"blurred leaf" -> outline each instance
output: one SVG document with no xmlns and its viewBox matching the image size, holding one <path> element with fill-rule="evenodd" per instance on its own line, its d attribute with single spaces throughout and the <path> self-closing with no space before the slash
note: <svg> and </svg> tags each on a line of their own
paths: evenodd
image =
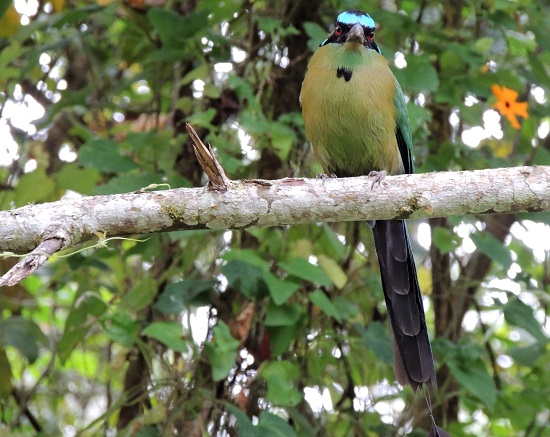
<svg viewBox="0 0 550 437">
<path fill-rule="evenodd" d="M 342 322 L 342 318 L 334 304 L 330 300 L 323 291 L 317 290 L 309 294 L 309 298 L 311 302 L 321 309 L 326 315 L 335 319 L 339 322 Z"/>
<path fill-rule="evenodd" d="M 443 255 L 444 254 L 448 253 L 459 247 L 461 243 L 461 239 L 453 232 L 447 228 L 439 227 L 435 227 L 433 230 L 433 242 Z"/>
<path fill-rule="evenodd" d="M 4 17 L 4 15 L 8 9 L 12 5 L 13 1 L 14 0 L 0 0 L 0 19 Z"/>
<path fill-rule="evenodd" d="M 19 29 L 21 22 L 21 17 L 12 4 L 12 1 L 7 1 L 3 0 L 0 4 L 0 38 L 9 38 L 16 34 Z"/>
<path fill-rule="evenodd" d="M 325 255 L 318 255 L 318 261 L 320 266 L 330 279 L 335 286 L 339 289 L 342 289 L 346 284 L 348 280 L 346 273 L 342 269 L 338 263 L 333 259 Z"/>
<path fill-rule="evenodd" d="M 296 434 L 292 427 L 289 425 L 287 421 L 278 416 L 267 411 L 263 410 L 260 414 L 258 429 L 260 431 L 261 435 L 273 437 L 295 437 Z"/>
<path fill-rule="evenodd" d="M 344 320 L 348 320 L 360 313 L 360 309 L 357 304 L 342 296 L 337 296 L 332 299 L 332 302 L 340 315 Z"/>
<path fill-rule="evenodd" d="M 319 46 L 327 37 L 327 31 L 317 23 L 313 22 L 303 22 L 302 25 L 307 35 L 309 36 L 308 47 L 311 52 L 314 52 Z"/>
<path fill-rule="evenodd" d="M 243 411 L 242 411 L 234 405 L 230 404 L 227 404 L 227 408 L 230 413 L 236 418 L 238 427 L 238 435 L 241 437 L 261 437 L 260 433 Z"/>
<path fill-rule="evenodd" d="M 137 338 L 139 327 L 139 323 L 128 313 L 124 311 L 119 311 L 105 316 L 103 316 L 101 321 L 107 335 L 115 342 L 119 343 L 128 349 L 132 347 Z"/>
<path fill-rule="evenodd" d="M 143 329 L 142 334 L 155 339 L 169 347 L 171 349 L 177 352 L 186 352 L 188 349 L 187 341 L 183 339 L 183 328 L 180 322 L 153 322 Z"/>
<path fill-rule="evenodd" d="M 310 263 L 306 260 L 301 258 L 295 258 L 288 262 L 283 262 L 279 263 L 279 267 L 283 269 L 292 275 L 298 278 L 321 285 L 328 286 L 332 285 L 331 280 L 326 275 L 321 268 Z"/>
<path fill-rule="evenodd" d="M 223 274 L 227 279 L 230 287 L 237 289 L 247 297 L 252 299 L 256 299 L 263 296 L 264 292 L 262 279 L 264 275 L 262 269 L 254 265 L 238 260 L 233 260 L 224 265 L 221 270 Z"/>
<path fill-rule="evenodd" d="M 406 68 L 402 69 L 393 68 L 392 70 L 401 86 L 405 89 L 418 92 L 427 91 L 436 91 L 439 86 L 439 81 L 437 73 L 427 56 L 411 55 L 406 56 L 407 66 Z"/>
<path fill-rule="evenodd" d="M 0 350 L 0 400 L 4 401 L 5 400 L 9 399 L 13 387 L 12 382 L 12 375 L 11 366 L 6 353 L 5 348 L 1 347 Z"/>
<path fill-rule="evenodd" d="M 171 314 L 176 315 L 181 313 L 191 306 L 197 306 L 208 305 L 210 302 L 210 296 L 217 282 L 212 280 L 187 279 L 185 280 L 167 284 L 154 306 L 158 310 L 166 314 Z"/>
<path fill-rule="evenodd" d="M 94 168 L 105 173 L 123 173 L 138 168 L 138 166 L 134 161 L 127 157 L 122 156 L 116 142 L 108 139 L 96 138 L 87 142 L 79 149 L 78 158 L 78 163 L 83 166 L 89 168 Z"/>
<path fill-rule="evenodd" d="M 510 251 L 495 237 L 493 235 L 486 232 L 476 232 L 469 235 L 478 250 L 486 255 L 494 261 L 502 265 L 504 270 L 508 270 L 513 262 Z"/>
<path fill-rule="evenodd" d="M 299 369 L 296 364 L 291 363 L 287 361 L 271 361 L 261 370 L 260 375 L 266 380 L 268 389 L 266 399 L 274 404 L 284 406 L 296 406 L 302 399 L 302 394 L 294 388 L 293 381 L 299 378 Z"/>
<path fill-rule="evenodd" d="M 57 345 L 57 352 L 62 363 L 66 361 L 75 347 L 84 340 L 91 326 L 92 321 L 103 315 L 108 307 L 98 294 L 91 292 L 86 292 L 76 299 L 67 317 L 63 334 Z"/>
<path fill-rule="evenodd" d="M 546 349 L 544 343 L 536 343 L 529 346 L 512 348 L 507 351 L 508 355 L 521 365 L 529 367 L 534 367 L 536 363 L 540 358 L 544 356 Z"/>
<path fill-rule="evenodd" d="M 452 373 L 461 385 L 485 404 L 491 411 L 495 406 L 497 391 L 493 379 L 487 370 L 485 365 L 479 356 L 476 348 L 468 346 L 459 346 L 458 354 L 450 357 L 446 362 Z"/>
<path fill-rule="evenodd" d="M 385 326 L 379 322 L 373 322 L 368 325 L 366 329 L 357 324 L 355 326 L 358 330 L 363 340 L 369 349 L 371 349 L 382 362 L 390 364 L 394 362 L 393 349 L 393 345 L 392 340 Z"/>
<path fill-rule="evenodd" d="M 185 16 L 179 15 L 171 10 L 159 8 L 152 8 L 147 11 L 147 16 L 150 22 L 159 34 L 161 39 L 166 46 L 177 48 L 188 43 L 189 39 L 207 28 L 208 24 L 208 11 L 204 10 L 195 11 Z"/>
<path fill-rule="evenodd" d="M 237 349 L 239 345 L 239 341 L 233 338 L 227 325 L 219 319 L 217 324 L 213 329 L 213 335 L 212 342 L 208 342 L 204 345 L 212 370 L 212 376 L 214 381 L 220 381 L 226 378 L 233 367 L 237 356 Z"/>
<path fill-rule="evenodd" d="M 15 188 L 15 192 L 16 206 L 23 206 L 29 203 L 36 202 L 42 202 L 50 200 L 55 188 L 55 182 L 47 175 L 44 167 L 39 167 L 34 171 L 23 175 L 18 182 Z"/>
<path fill-rule="evenodd" d="M 273 301 L 276 305 L 280 305 L 287 301 L 300 287 L 300 285 L 294 282 L 287 280 L 282 280 L 278 278 L 270 272 L 264 272 L 263 279 L 266 284 Z"/>
<path fill-rule="evenodd" d="M 124 310 L 130 312 L 138 312 L 151 304 L 156 296 L 158 289 L 156 281 L 151 277 L 144 277 L 137 281 L 134 285 L 122 298 L 119 304 L 119 307 Z"/>
<path fill-rule="evenodd" d="M 269 326 L 266 324 L 268 327 L 269 337 L 269 343 L 271 355 L 275 357 L 280 355 L 287 351 L 290 345 L 297 337 L 299 330 L 298 324 L 285 325 L 277 326 Z"/>
<path fill-rule="evenodd" d="M 303 313 L 301 306 L 297 304 L 289 304 L 275 305 L 270 302 L 266 311 L 265 326 L 290 326 L 296 324 L 299 320 Z"/>
<path fill-rule="evenodd" d="M 46 347 L 49 345 L 46 337 L 37 324 L 30 320 L 25 319 L 19 316 L 14 316 L 0 321 L 0 345 L 4 346 L 13 346 L 32 363 L 38 358 L 39 352 L 39 345 Z"/>
<path fill-rule="evenodd" d="M 533 309 L 524 303 L 519 298 L 509 293 L 509 299 L 504 308 L 504 317 L 507 322 L 513 325 L 523 329 L 533 336 L 537 341 L 543 344 L 547 344 L 548 340 L 540 324 L 534 317 Z"/>
<path fill-rule="evenodd" d="M 163 175 L 147 173 L 140 174 L 126 173 L 112 178 L 105 184 L 96 186 L 94 190 L 94 194 L 102 195 L 105 194 L 115 194 L 136 191 L 154 184 L 162 183 L 163 179 Z"/>
<path fill-rule="evenodd" d="M 71 164 L 66 164 L 62 167 L 57 175 L 57 179 L 61 187 L 66 189 L 75 191 L 81 194 L 90 195 L 93 193 L 95 186 L 100 177 L 100 173 L 96 169 L 90 168 L 80 168 L 76 163 L 69 163 Z"/>
</svg>

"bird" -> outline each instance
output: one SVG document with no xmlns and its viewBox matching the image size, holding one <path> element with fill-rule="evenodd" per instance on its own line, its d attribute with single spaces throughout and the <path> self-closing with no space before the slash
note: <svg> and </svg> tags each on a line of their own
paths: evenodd
<svg viewBox="0 0 550 437">
<path fill-rule="evenodd" d="M 379 186 L 385 175 L 412 174 L 414 169 L 411 135 L 404 96 L 401 88 L 375 41 L 375 21 L 366 13 L 359 10 L 350 10 L 338 14 L 334 29 L 314 53 L 309 61 L 300 94 L 300 100 L 306 136 L 313 148 L 314 154 L 326 173 L 338 177 L 351 177 L 374 174 Z M 404 220 L 371 220 L 375 248 L 380 268 L 382 286 L 393 336 L 395 375 L 401 386 L 410 385 L 415 392 L 425 384 L 432 388 L 436 388 L 436 375 L 420 289 L 408 231 Z"/>
</svg>

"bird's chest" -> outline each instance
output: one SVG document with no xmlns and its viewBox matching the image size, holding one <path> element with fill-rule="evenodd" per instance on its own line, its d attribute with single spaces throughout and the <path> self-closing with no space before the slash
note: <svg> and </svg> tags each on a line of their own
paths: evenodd
<svg viewBox="0 0 550 437">
<path fill-rule="evenodd" d="M 317 56 L 324 47 L 320 47 L 312 59 L 302 89 L 302 103 L 306 133 L 313 146 L 318 158 L 327 170 L 348 175 L 366 174 L 370 171 L 383 169 L 391 173 L 398 173 L 401 164 L 395 137 L 396 125 L 396 110 L 394 102 L 396 89 L 396 81 L 384 59 L 378 53 L 367 54 L 359 53 L 354 57 L 347 53 L 334 53 L 330 56 Z"/>
</svg>

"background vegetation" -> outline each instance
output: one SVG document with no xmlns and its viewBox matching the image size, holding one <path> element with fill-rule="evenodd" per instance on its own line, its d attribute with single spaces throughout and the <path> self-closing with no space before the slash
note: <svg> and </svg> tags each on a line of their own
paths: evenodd
<svg viewBox="0 0 550 437">
<path fill-rule="evenodd" d="M 307 62 L 341 10 L 359 8 L 368 11 L 378 24 L 377 41 L 407 95 L 418 171 L 455 170 L 550 163 L 549 115 L 550 8 L 544 0 L 349 1 L 205 0 L 182 2 L 161 0 L 14 2 L 0 0 L 0 127 L 2 150 L 0 208 L 5 209 L 79 194 L 90 195 L 131 191 L 162 181 L 175 187 L 205 184 L 183 124 L 190 121 L 215 148 L 222 165 L 233 179 L 315 175 L 321 172 L 304 137 L 298 97 Z M 395 384 L 386 312 L 369 228 L 353 224 L 312 225 L 225 232 L 183 232 L 149 235 L 145 242 L 121 241 L 53 260 L 20 285 L 0 290 L 0 435 L 200 435 L 284 436 L 422 435 L 428 427 L 424 399 Z M 410 223 L 421 285 L 425 295 L 440 389 L 433 399 L 437 422 L 456 436 L 550 436 L 550 355 L 547 324 L 550 284 L 549 215 L 458 216 Z M 510 122 L 491 108 L 504 97 L 491 91 L 494 84 L 514 90 L 528 105 L 528 118 Z M 11 257 L 0 260 L 3 273 L 16 261 Z"/>
</svg>

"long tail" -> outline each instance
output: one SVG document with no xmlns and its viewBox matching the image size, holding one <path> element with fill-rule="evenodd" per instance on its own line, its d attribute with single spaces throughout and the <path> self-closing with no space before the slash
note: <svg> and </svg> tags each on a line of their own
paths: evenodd
<svg viewBox="0 0 550 437">
<path fill-rule="evenodd" d="M 425 315 L 416 270 L 406 226 L 404 220 L 380 220 L 373 223 L 373 229 L 375 246 L 380 266 L 382 282 L 387 308 L 394 336 L 395 373 L 398 381 L 401 385 L 410 384 L 414 391 L 425 383 L 436 386 L 436 379 L 432 354 L 425 319 Z"/>
</svg>

